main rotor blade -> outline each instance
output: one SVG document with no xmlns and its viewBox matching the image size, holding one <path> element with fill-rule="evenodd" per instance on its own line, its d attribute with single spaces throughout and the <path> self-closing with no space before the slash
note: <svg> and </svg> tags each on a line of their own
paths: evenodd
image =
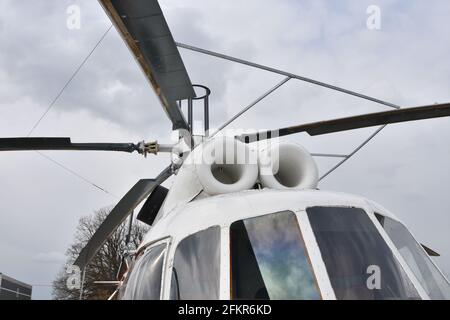
<svg viewBox="0 0 450 320">
<path fill-rule="evenodd" d="M 174 129 L 189 129 L 186 121 L 176 101 L 195 97 L 195 93 L 183 62 L 158 2 L 154 0 L 99 0 L 104 9 L 127 44 L 159 98 L 163 107 L 173 124 Z"/>
<path fill-rule="evenodd" d="M 74 263 L 82 269 L 89 263 L 104 243 L 124 221 L 131 212 L 147 197 L 151 194 L 156 187 L 170 177 L 172 173 L 171 167 L 169 166 L 154 179 L 143 179 L 138 181 L 117 204 L 102 223 L 92 237 L 81 251 Z"/>
<path fill-rule="evenodd" d="M 38 138 L 32 137 L 34 138 L 0 138 L 0 151 L 15 151 L 38 150 L 67 150 L 90 151 L 114 151 L 127 152 L 131 153 L 139 149 L 138 145 L 131 143 L 72 143 L 70 138 L 54 138 L 50 137 Z"/>
<path fill-rule="evenodd" d="M 248 143 L 266 139 L 270 139 L 279 136 L 284 136 L 302 132 L 306 132 L 312 136 L 320 135 L 351 130 L 389 124 L 420 120 L 450 116 L 450 103 L 411 108 L 407 108 L 389 111 L 368 114 L 319 122 L 312 123 L 283 128 L 276 130 L 266 131 L 250 134 L 246 134 L 236 137 L 238 139 Z"/>
</svg>

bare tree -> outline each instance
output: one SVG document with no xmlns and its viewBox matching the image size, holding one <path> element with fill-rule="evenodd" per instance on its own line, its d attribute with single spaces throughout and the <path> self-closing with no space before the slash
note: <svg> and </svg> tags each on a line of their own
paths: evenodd
<svg viewBox="0 0 450 320">
<path fill-rule="evenodd" d="M 129 233 L 129 224 L 127 220 L 116 230 L 100 249 L 86 268 L 83 289 L 83 299 L 106 299 L 113 293 L 116 288 L 114 285 L 104 285 L 93 283 L 96 281 L 107 281 L 116 280 L 117 273 L 121 262 L 121 255 L 125 249 L 126 238 Z M 53 298 L 59 300 L 65 300 L 80 299 L 80 289 L 69 289 L 67 285 L 67 279 L 70 274 L 66 274 L 67 266 L 73 263 L 81 250 L 86 244 L 104 220 L 111 210 L 111 208 L 103 208 L 93 213 L 93 215 L 80 218 L 73 242 L 66 252 L 67 259 L 67 263 L 58 274 L 53 283 Z M 137 221 L 132 226 L 129 241 L 127 248 L 135 249 L 139 245 L 148 229 L 144 224 Z"/>
</svg>

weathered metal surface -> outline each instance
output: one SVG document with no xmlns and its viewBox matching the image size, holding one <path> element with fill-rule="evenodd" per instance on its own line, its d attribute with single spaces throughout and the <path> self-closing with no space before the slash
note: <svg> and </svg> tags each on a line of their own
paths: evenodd
<svg viewBox="0 0 450 320">
<path fill-rule="evenodd" d="M 127 44 L 159 98 L 168 116 L 172 121 L 174 129 L 188 129 L 186 121 L 176 101 L 195 97 L 195 93 L 183 62 L 158 2 L 154 0 L 136 0 L 132 1 L 120 0 L 99 0 L 120 34 Z"/>
<path fill-rule="evenodd" d="M 236 138 L 246 142 L 251 142 L 303 132 L 307 132 L 310 136 L 320 135 L 351 130 L 383 125 L 419 120 L 429 119 L 450 116 L 450 103 L 411 108 L 407 108 L 389 111 L 368 114 L 318 122 L 283 128 L 277 130 L 265 131 L 252 134 L 246 134 Z"/>
</svg>

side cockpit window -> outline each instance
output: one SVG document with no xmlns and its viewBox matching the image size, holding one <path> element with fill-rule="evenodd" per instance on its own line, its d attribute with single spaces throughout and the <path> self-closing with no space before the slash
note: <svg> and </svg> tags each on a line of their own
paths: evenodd
<svg viewBox="0 0 450 320">
<path fill-rule="evenodd" d="M 376 217 L 414 274 L 431 299 L 450 299 L 450 285 L 430 259 L 419 243 L 417 243 L 415 239 L 403 224 L 390 218 L 376 213 Z"/>
<path fill-rule="evenodd" d="M 306 300 L 321 299 L 321 297 L 298 223 L 295 214 L 289 211 L 281 212 L 234 222 L 230 228 L 231 272 L 231 299 L 297 299 Z"/>
<path fill-rule="evenodd" d="M 363 209 L 338 207 L 311 207 L 306 210 L 313 231 L 328 273 L 329 278 L 337 299 L 361 299 L 365 300 L 394 299 L 421 299 L 417 291 L 389 247 L 368 215 Z"/>
<path fill-rule="evenodd" d="M 170 300 L 176 300 L 180 299 L 187 300 L 219 300 L 220 274 L 220 227 L 215 226 L 208 229 L 201 231 L 189 236 L 181 241 L 178 245 L 175 254 L 173 265 L 170 294 Z"/>
<path fill-rule="evenodd" d="M 129 278 L 127 282 L 125 292 L 122 299 L 127 300 L 160 300 L 162 281 L 162 275 L 166 250 L 166 244 L 160 244 L 148 249 L 136 263 L 132 270 Z"/>
</svg>

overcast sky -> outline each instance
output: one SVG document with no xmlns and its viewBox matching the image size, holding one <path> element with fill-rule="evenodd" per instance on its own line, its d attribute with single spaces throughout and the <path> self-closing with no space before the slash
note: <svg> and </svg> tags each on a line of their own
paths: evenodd
<svg viewBox="0 0 450 320">
<path fill-rule="evenodd" d="M 450 48 L 450 1 L 401 0 L 369 1 L 274 0 L 256 1 L 167 0 L 160 3 L 176 40 L 250 60 L 372 95 L 402 106 L 413 106 L 450 101 Z M 72 239 L 78 219 L 102 207 L 113 204 L 139 179 L 154 177 L 168 162 L 168 156 L 142 158 L 138 155 L 108 153 L 46 152 L 51 157 L 109 192 L 105 193 L 34 152 L 2 152 L 0 158 L 0 271 L 34 286 L 34 298 L 50 298 L 51 282 L 64 262 L 64 253 Z M 64 84 L 111 23 L 98 3 L 90 0 L 63 1 L 0 0 L 0 137 L 26 136 Z M 320 188 L 358 194 L 379 202 L 403 220 L 419 240 L 443 255 L 434 261 L 450 276 L 450 142 L 450 118 L 389 126 L 358 154 L 321 183 Z M 32 135 L 37 136 L 69 136 L 74 141 L 134 142 L 154 138 L 168 143 L 171 126 L 141 71 L 113 28 Z M 362 113 L 386 110 L 384 106 L 292 80 L 233 124 L 232 128 L 272 128 Z M 204 84 L 211 88 L 211 126 L 218 126 L 283 78 L 277 75 L 190 52 L 180 50 L 193 83 Z M 286 139 L 301 143 L 312 152 L 348 153 L 373 132 L 373 128 L 314 138 L 300 134 Z M 381 8 L 381 30 L 369 30 L 366 25 L 367 7 L 376 4 Z M 75 3 L 81 10 L 81 28 L 71 30 L 67 28 L 67 7 Z M 336 159 L 318 159 L 320 171 L 324 173 L 336 163 Z"/>
</svg>

